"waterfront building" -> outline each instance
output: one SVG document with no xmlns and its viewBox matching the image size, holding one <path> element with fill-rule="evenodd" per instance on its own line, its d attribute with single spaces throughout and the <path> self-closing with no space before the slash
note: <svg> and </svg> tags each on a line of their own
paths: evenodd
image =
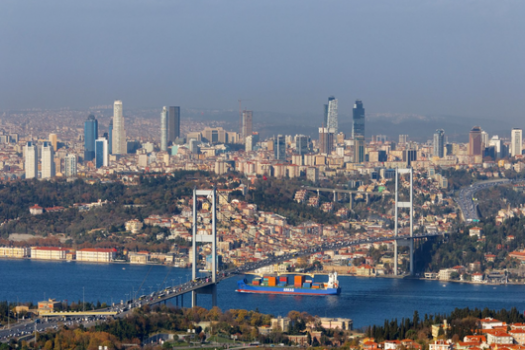
<svg viewBox="0 0 525 350">
<path fill-rule="evenodd" d="M 353 108 L 353 121 L 352 138 L 354 139 L 359 136 L 361 136 L 365 139 L 365 109 L 364 109 L 362 101 L 358 100 L 356 100 L 356 101 Z"/>
<path fill-rule="evenodd" d="M 118 155 L 122 155 L 127 154 L 127 147 L 126 136 L 125 123 L 123 115 L 123 106 L 122 101 L 116 100 L 114 103 L 113 126 L 112 137 L 112 150 L 113 154 Z"/>
<path fill-rule="evenodd" d="M 168 116 L 168 124 L 167 122 L 168 130 L 168 142 L 169 142 L 173 143 L 176 139 L 180 137 L 180 107 L 178 106 L 171 106 L 169 107 Z"/>
<path fill-rule="evenodd" d="M 24 168 L 25 166 L 25 179 L 38 178 L 38 156 L 36 146 L 32 141 L 28 141 L 24 148 L 25 160 Z"/>
<path fill-rule="evenodd" d="M 55 171 L 54 152 L 53 147 L 49 141 L 44 141 L 42 148 L 42 179 L 49 179 L 55 177 Z"/>
<path fill-rule="evenodd" d="M 512 129 L 511 138 L 511 148 L 510 146 L 511 156 L 514 157 L 522 154 L 522 129 L 520 128 L 514 128 Z"/>
<path fill-rule="evenodd" d="M 161 151 L 167 151 L 168 143 L 168 113 L 167 108 L 168 107 L 164 106 L 160 115 L 160 140 L 161 138 L 160 147 Z"/>
<path fill-rule="evenodd" d="M 128 254 L 129 258 L 130 264 L 145 264 L 149 262 L 150 255 L 149 252 L 135 252 L 137 253 L 132 252 Z"/>
<path fill-rule="evenodd" d="M 108 160 L 109 156 L 108 147 L 108 141 L 104 138 L 100 138 L 96 140 L 96 155 L 95 162 L 96 168 L 99 168 L 104 166 L 108 166 Z"/>
<path fill-rule="evenodd" d="M 76 261 L 91 262 L 106 263 L 111 262 L 115 259 L 117 250 L 115 249 L 84 248 L 86 249 L 76 250 Z"/>
<path fill-rule="evenodd" d="M 22 258 L 29 257 L 31 252 L 30 248 L 24 247 L 0 247 L 0 258 Z"/>
<path fill-rule="evenodd" d="M 98 137 L 98 122 L 94 115 L 90 114 L 84 124 L 84 162 L 92 161 L 95 157 L 95 141 Z"/>
<path fill-rule="evenodd" d="M 69 248 L 55 247 L 31 247 L 31 259 L 50 260 L 66 260 L 66 254 L 69 252 Z"/>
</svg>

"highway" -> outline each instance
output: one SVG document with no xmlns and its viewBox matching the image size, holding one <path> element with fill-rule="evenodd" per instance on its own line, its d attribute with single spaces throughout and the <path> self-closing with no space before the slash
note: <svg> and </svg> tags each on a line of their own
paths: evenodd
<svg viewBox="0 0 525 350">
<path fill-rule="evenodd" d="M 477 205 L 473 199 L 475 195 L 479 190 L 504 184 L 524 182 L 525 180 L 511 180 L 504 179 L 500 180 L 495 180 L 479 182 L 471 185 L 460 190 L 456 201 L 459 206 L 464 219 L 467 222 L 476 222 L 480 219 L 478 214 Z"/>
</svg>

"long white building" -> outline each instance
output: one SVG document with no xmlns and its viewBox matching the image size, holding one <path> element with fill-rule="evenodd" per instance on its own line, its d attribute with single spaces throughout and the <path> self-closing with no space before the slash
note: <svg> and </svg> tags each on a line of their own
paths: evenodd
<svg viewBox="0 0 525 350">
<path fill-rule="evenodd" d="M 116 249 L 106 249 L 88 248 L 87 248 L 76 251 L 76 261 L 92 262 L 105 263 L 111 262 L 115 259 L 116 255 Z"/>
<path fill-rule="evenodd" d="M 30 255 L 30 248 L 24 247 L 0 247 L 0 258 L 20 258 L 29 257 Z"/>
<path fill-rule="evenodd" d="M 66 260 L 66 254 L 69 252 L 69 248 L 53 247 L 31 247 L 31 259 L 52 260 Z"/>
<path fill-rule="evenodd" d="M 113 126 L 112 135 L 112 154 L 120 155 L 127 154 L 127 147 L 126 134 L 123 113 L 123 108 L 122 101 L 116 100 L 114 103 Z"/>
</svg>

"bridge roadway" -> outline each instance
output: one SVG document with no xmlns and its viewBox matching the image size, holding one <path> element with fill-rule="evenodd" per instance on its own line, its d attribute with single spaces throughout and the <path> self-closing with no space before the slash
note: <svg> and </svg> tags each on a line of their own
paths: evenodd
<svg viewBox="0 0 525 350">
<path fill-rule="evenodd" d="M 230 269 L 221 271 L 217 274 L 217 283 L 223 280 L 237 275 L 241 275 L 254 270 L 270 265 L 278 264 L 296 258 L 307 256 L 325 251 L 334 250 L 356 245 L 398 240 L 408 240 L 412 238 L 408 235 L 400 235 L 396 237 L 392 236 L 372 238 L 358 240 L 354 240 L 346 242 L 328 244 L 298 252 L 276 256 L 272 256 L 271 258 L 252 263 L 246 264 L 240 267 Z M 203 277 L 195 281 L 191 281 L 168 289 L 169 295 L 166 290 L 155 292 L 153 296 L 149 296 L 144 300 L 138 302 L 132 307 L 139 307 L 147 304 L 151 305 L 161 303 L 187 293 L 212 286 L 214 284 L 210 278 Z M 442 233 L 427 233 L 423 234 L 414 234 L 412 239 L 422 239 L 442 236 Z"/>
</svg>

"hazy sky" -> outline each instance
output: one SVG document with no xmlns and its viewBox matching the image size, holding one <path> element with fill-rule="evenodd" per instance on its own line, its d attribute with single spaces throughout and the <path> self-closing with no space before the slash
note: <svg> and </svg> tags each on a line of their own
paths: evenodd
<svg viewBox="0 0 525 350">
<path fill-rule="evenodd" d="M 302 113 L 320 111 L 328 96 L 338 97 L 341 113 L 349 113 L 355 98 L 362 99 L 368 112 L 388 112 L 438 114 L 519 120 L 525 115 L 525 1 L 485 1 L 321 0 L 184 0 L 78 0 L 1 0 L 0 5 L 0 110 L 35 107 L 69 107 L 80 108 L 110 103 L 117 98 L 124 100 L 124 107 L 155 107 L 165 105 L 180 105 L 186 108 L 237 109 L 239 97 L 246 100 L 245 106 L 255 110 Z"/>
</svg>

